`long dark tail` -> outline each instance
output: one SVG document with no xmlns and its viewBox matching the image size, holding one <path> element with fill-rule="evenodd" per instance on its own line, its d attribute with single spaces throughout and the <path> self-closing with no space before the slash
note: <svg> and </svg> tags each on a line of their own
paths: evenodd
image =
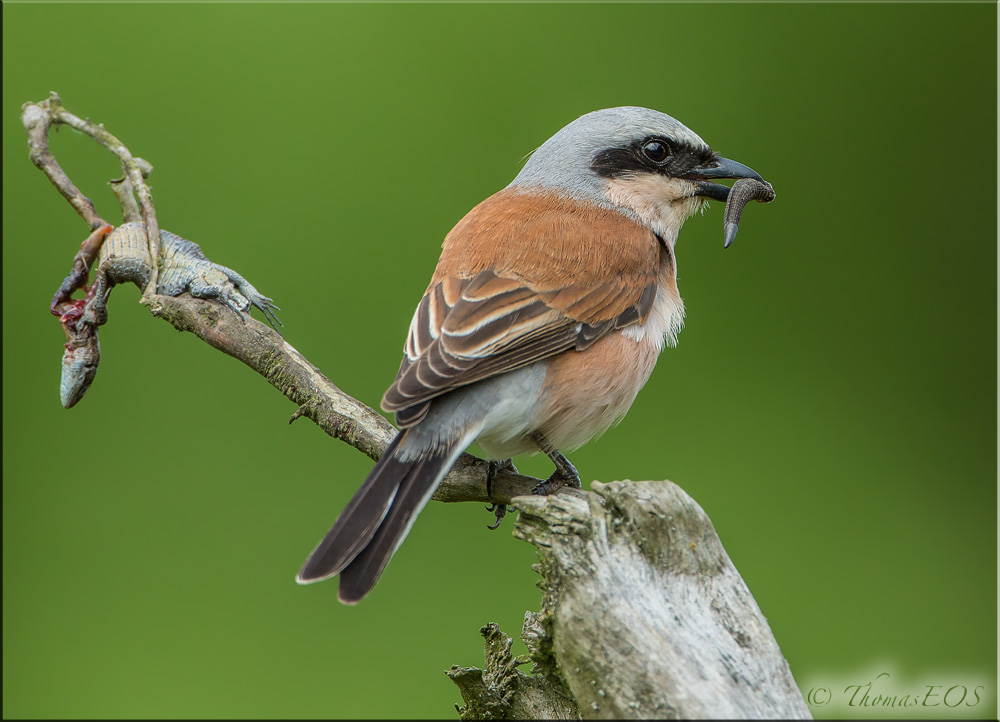
<svg viewBox="0 0 1000 722">
<path fill-rule="evenodd" d="M 375 584 L 393 554 L 405 537 L 417 516 L 464 447 L 461 439 L 440 448 L 420 453 L 407 460 L 401 458 L 406 442 L 407 431 L 398 434 L 339 517 L 334 525 L 308 558 L 297 576 L 297 581 L 302 584 L 312 583 L 340 574 L 339 600 L 346 604 L 355 604 L 365 597 Z"/>
</svg>

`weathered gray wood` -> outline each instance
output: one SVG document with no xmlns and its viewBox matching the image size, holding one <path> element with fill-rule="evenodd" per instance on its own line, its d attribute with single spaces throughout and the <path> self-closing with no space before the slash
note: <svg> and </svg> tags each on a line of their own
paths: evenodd
<svg viewBox="0 0 1000 722">
<path fill-rule="evenodd" d="M 446 673 L 459 688 L 467 706 L 458 708 L 462 720 L 501 719 L 535 719 L 576 720 L 580 718 L 577 708 L 568 691 L 558 680 L 552 681 L 542 675 L 528 676 L 516 668 L 530 661 L 530 656 L 515 657 L 511 655 L 512 639 L 501 632 L 496 624 L 490 623 L 479 629 L 485 640 L 485 669 L 455 666 Z"/>
<path fill-rule="evenodd" d="M 810 718 L 810 714 L 762 612 L 726 553 L 706 513 L 682 490 L 670 481 L 624 482 L 594 483 L 592 492 L 516 498 L 514 502 L 520 512 L 514 535 L 538 547 L 543 593 L 542 613 L 526 619 L 525 634 L 538 675 L 566 686 L 584 718 Z"/>
</svg>

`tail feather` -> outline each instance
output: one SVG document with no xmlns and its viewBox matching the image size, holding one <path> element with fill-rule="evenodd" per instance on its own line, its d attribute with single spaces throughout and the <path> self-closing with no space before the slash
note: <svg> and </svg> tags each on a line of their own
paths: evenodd
<svg viewBox="0 0 1000 722">
<path fill-rule="evenodd" d="M 296 579 L 301 585 L 324 580 L 337 574 L 352 561 L 371 540 L 390 507 L 401 483 L 412 470 L 413 464 L 409 462 L 401 462 L 396 456 L 396 451 L 406 433 L 402 432 L 396 436 L 330 530 L 313 551 L 299 572 Z"/>
<path fill-rule="evenodd" d="M 422 455 L 412 463 L 412 470 L 402 481 L 388 511 L 371 540 L 364 547 L 340 572 L 339 600 L 346 604 L 356 604 L 368 594 L 378 580 L 390 559 L 405 538 L 417 516 L 426 504 L 463 449 L 472 441 L 467 438 L 454 440 L 450 445 Z"/>
</svg>

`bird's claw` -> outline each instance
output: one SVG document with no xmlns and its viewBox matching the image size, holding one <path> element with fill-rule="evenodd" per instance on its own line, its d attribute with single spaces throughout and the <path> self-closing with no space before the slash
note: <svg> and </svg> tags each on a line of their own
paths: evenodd
<svg viewBox="0 0 1000 722">
<path fill-rule="evenodd" d="M 496 530 L 501 524 L 504 517 L 506 516 L 508 509 L 507 505 L 496 502 L 486 507 L 487 511 L 492 511 L 495 515 L 496 519 L 495 523 L 491 525 L 487 525 L 487 528 L 491 530 Z"/>
<path fill-rule="evenodd" d="M 538 495 L 552 495 L 565 485 L 572 488 L 581 489 L 582 485 L 577 469 L 565 456 L 554 447 L 541 431 L 537 431 L 531 436 L 540 449 L 547 455 L 556 467 L 552 475 L 546 480 L 535 486 L 531 493 Z"/>
<path fill-rule="evenodd" d="M 532 494 L 539 495 L 550 495 L 555 493 L 564 486 L 578 489 L 582 488 L 582 484 L 578 474 L 568 474 L 558 469 L 546 480 L 541 482 L 532 489 Z"/>
<path fill-rule="evenodd" d="M 486 479 L 486 490 L 488 499 L 492 497 L 492 483 L 497 473 L 503 469 L 510 470 L 517 474 L 517 469 L 513 464 L 511 459 L 503 460 L 488 460 Z M 495 523 L 491 525 L 486 525 L 488 529 L 493 530 L 497 529 L 506 515 L 508 510 L 507 504 L 495 502 L 485 508 L 495 514 L 496 519 Z"/>
</svg>

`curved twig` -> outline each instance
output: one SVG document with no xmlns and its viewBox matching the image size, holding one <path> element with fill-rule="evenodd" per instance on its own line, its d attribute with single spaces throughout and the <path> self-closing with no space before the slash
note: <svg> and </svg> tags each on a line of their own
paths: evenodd
<svg viewBox="0 0 1000 722">
<path fill-rule="evenodd" d="M 49 131 L 54 119 L 49 107 L 53 97 L 59 99 L 54 92 L 48 100 L 37 103 L 25 103 L 22 107 L 21 118 L 28 138 L 29 156 L 34 165 L 44 172 L 52 183 L 67 200 L 77 213 L 87 222 L 92 232 L 105 224 L 104 220 L 97 214 L 92 201 L 84 195 L 72 182 L 51 153 L 48 140 Z"/>
<path fill-rule="evenodd" d="M 142 158 L 134 157 L 126 146 L 115 136 L 106 130 L 103 126 L 81 118 L 65 110 L 57 93 L 52 92 L 47 99 L 38 103 L 24 103 L 21 116 L 27 133 L 31 159 L 94 230 L 105 223 L 96 213 L 92 201 L 83 195 L 71 181 L 50 152 L 48 144 L 48 134 L 52 125 L 67 125 L 87 135 L 118 157 L 126 174 L 137 194 L 143 222 L 146 226 L 151 259 L 160 259 L 160 235 L 151 193 L 144 179 L 152 172 L 152 166 Z M 158 264 L 153 263 L 149 281 L 143 293 L 143 298 L 147 299 L 156 294 L 158 275 Z"/>
</svg>

